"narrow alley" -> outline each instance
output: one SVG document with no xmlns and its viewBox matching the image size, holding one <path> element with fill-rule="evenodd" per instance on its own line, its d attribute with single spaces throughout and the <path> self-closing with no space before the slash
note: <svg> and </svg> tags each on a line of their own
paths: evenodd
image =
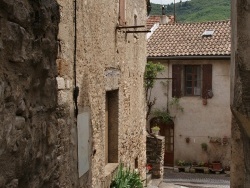
<svg viewBox="0 0 250 188">
<path fill-rule="evenodd" d="M 230 175 L 224 174 L 225 173 L 217 174 L 213 174 L 195 173 L 175 172 L 174 173 L 173 169 L 169 169 L 165 168 L 164 171 L 164 176 L 162 182 L 159 181 L 161 180 L 153 180 L 152 184 L 148 187 L 151 188 L 157 188 L 155 187 L 164 188 L 230 188 Z"/>
</svg>

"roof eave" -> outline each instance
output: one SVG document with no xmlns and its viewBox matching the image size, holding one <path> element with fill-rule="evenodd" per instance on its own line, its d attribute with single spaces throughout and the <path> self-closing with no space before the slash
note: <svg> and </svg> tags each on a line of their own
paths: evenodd
<svg viewBox="0 0 250 188">
<path fill-rule="evenodd" d="M 230 59 L 231 55 L 201 55 L 197 56 L 149 56 L 148 55 L 147 60 L 178 60 L 195 59 Z"/>
</svg>

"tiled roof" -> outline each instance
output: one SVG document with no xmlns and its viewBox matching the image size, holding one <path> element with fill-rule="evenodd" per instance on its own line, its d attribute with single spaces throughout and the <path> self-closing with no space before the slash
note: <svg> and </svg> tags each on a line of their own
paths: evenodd
<svg viewBox="0 0 250 188">
<path fill-rule="evenodd" d="M 147 29 L 151 29 L 155 23 L 160 23 L 161 21 L 161 17 L 163 16 L 155 15 L 151 15 L 147 18 L 146 25 Z M 174 16 L 172 15 L 168 15 L 167 18 L 169 23 L 174 23 Z"/>
<path fill-rule="evenodd" d="M 231 51 L 231 32 L 230 21 L 229 20 L 225 21 L 206 22 L 200 23 L 181 23 L 161 25 L 158 27 L 149 39 L 148 44 L 147 42 L 148 57 L 158 57 L 181 56 L 204 56 L 202 55 L 211 56 L 226 55 L 230 55 Z M 213 36 L 202 36 L 205 30 L 214 30 Z"/>
<path fill-rule="evenodd" d="M 161 19 L 161 16 L 156 15 L 152 15 L 148 17 L 147 20 L 146 25 L 147 29 L 151 29 L 155 23 L 159 23 Z"/>
</svg>

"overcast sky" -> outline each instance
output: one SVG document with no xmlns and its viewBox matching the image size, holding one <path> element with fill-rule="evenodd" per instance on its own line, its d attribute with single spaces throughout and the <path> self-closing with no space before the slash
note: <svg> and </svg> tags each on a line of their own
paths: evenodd
<svg viewBox="0 0 250 188">
<path fill-rule="evenodd" d="M 157 4 L 170 4 L 174 2 L 174 0 L 150 0 L 150 2 Z M 180 1 L 181 0 L 175 0 L 176 3 Z M 182 0 L 182 2 L 186 1 L 188 0 Z"/>
</svg>

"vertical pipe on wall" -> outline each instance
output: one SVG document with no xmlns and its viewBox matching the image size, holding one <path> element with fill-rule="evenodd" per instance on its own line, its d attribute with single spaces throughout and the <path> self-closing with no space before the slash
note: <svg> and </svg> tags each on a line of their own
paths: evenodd
<svg viewBox="0 0 250 188">
<path fill-rule="evenodd" d="M 174 23 L 176 23 L 176 7 L 175 0 L 174 1 Z"/>
<path fill-rule="evenodd" d="M 78 1 L 74 0 L 74 61 L 73 59 L 74 65 L 74 87 L 73 98 L 75 106 L 75 117 L 77 117 L 78 113 L 78 109 L 77 100 L 79 93 L 79 86 L 78 88 L 76 81 L 77 83 L 76 78 L 76 56 L 77 50 L 76 52 L 77 48 L 77 2 Z"/>
</svg>

